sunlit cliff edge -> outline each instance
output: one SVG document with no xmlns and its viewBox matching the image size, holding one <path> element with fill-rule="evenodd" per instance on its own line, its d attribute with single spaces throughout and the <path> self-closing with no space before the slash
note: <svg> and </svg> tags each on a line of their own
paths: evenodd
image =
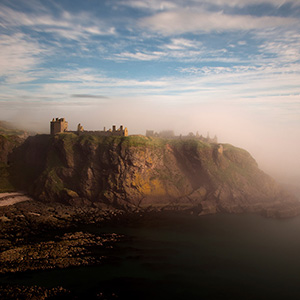
<svg viewBox="0 0 300 300">
<path fill-rule="evenodd" d="M 141 210 L 183 210 L 202 215 L 220 212 L 238 213 L 245 212 L 255 212 L 274 217 L 288 217 L 300 214 L 299 200 L 283 190 L 274 180 L 259 169 L 256 162 L 247 151 L 228 144 L 209 144 L 196 139 L 167 139 L 139 136 L 111 136 L 107 137 L 88 135 L 79 136 L 72 133 L 54 135 L 38 135 L 27 138 L 24 143 L 15 147 L 6 160 L 9 180 L 15 188 L 24 190 L 37 199 L 44 202 L 61 202 L 72 205 L 88 205 L 100 207 L 104 205 L 130 211 Z"/>
</svg>

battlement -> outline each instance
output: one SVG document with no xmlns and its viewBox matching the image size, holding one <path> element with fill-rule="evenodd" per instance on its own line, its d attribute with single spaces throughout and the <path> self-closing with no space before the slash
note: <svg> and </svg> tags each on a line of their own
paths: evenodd
<svg viewBox="0 0 300 300">
<path fill-rule="evenodd" d="M 128 129 L 122 125 L 117 129 L 116 125 L 112 125 L 112 129 L 106 130 L 105 128 L 101 131 L 88 131 L 84 130 L 83 126 L 79 123 L 76 131 L 69 131 L 68 128 L 68 122 L 65 121 L 65 118 L 53 118 L 51 122 L 50 123 L 50 134 L 53 135 L 60 133 L 66 132 L 73 133 L 80 135 L 87 135 L 108 136 L 128 136 Z"/>
<path fill-rule="evenodd" d="M 153 130 L 146 130 L 146 136 L 149 137 L 157 137 L 171 139 L 188 139 L 193 138 L 198 139 L 204 142 L 209 143 L 218 143 L 218 140 L 216 134 L 214 138 L 210 138 L 209 133 L 207 133 L 207 137 L 206 138 L 201 135 L 199 135 L 198 130 L 195 135 L 193 132 L 191 132 L 187 135 L 182 135 L 180 134 L 179 136 L 174 134 L 174 131 L 170 130 L 158 132 L 156 132 Z"/>
<path fill-rule="evenodd" d="M 104 129 L 101 131 L 89 131 L 83 130 L 83 128 L 79 123 L 78 128 L 78 129 L 76 133 L 79 135 L 88 135 L 107 136 L 128 136 L 128 130 L 125 126 L 125 129 L 122 124 L 119 128 L 118 130 L 116 127 L 116 125 L 113 125 L 111 129 L 106 130 L 105 126 Z"/>
<path fill-rule="evenodd" d="M 68 122 L 65 121 L 65 118 L 58 118 L 54 119 L 54 117 L 50 123 L 50 133 L 51 135 L 55 135 L 55 134 L 64 132 L 68 131 Z"/>
</svg>

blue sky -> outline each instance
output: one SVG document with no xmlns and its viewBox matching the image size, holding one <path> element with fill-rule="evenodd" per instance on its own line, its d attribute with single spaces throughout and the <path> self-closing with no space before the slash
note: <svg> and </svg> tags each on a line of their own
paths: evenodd
<svg viewBox="0 0 300 300">
<path fill-rule="evenodd" d="M 173 128 L 178 133 L 185 133 L 197 128 L 204 135 L 208 130 L 219 135 L 222 139 L 252 149 L 257 141 L 266 140 L 266 144 L 273 148 L 279 136 L 284 136 L 285 142 L 296 150 L 290 156 L 300 152 L 300 145 L 295 146 L 295 140 L 300 134 L 300 1 L 268 0 L 199 0 L 171 1 L 99 0 L 77 1 L 0 0 L 0 119 L 18 121 L 22 123 L 41 126 L 42 130 L 48 130 L 48 122 L 52 117 L 65 116 L 74 128 L 80 121 L 86 128 L 95 129 L 115 123 L 127 125 L 131 133 L 144 133 L 147 128 L 156 130 Z M 259 156 L 263 150 L 252 150 Z"/>
</svg>

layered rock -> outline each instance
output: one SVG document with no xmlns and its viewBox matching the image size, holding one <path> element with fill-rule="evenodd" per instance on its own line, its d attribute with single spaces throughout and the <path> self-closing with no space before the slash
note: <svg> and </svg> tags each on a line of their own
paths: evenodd
<svg viewBox="0 0 300 300">
<path fill-rule="evenodd" d="M 171 209 L 190 210 L 199 214 L 204 214 L 220 212 L 260 212 L 270 216 L 287 216 L 299 214 L 299 201 L 284 191 L 274 180 L 259 169 L 256 162 L 247 151 L 228 145 L 208 144 L 196 139 L 172 139 L 148 138 L 140 136 L 116 137 L 79 136 L 72 134 L 60 134 L 55 136 L 42 135 L 28 138 L 24 144 L 15 151 L 12 157 L 13 165 L 14 181 L 20 187 L 29 191 L 32 196 L 46 202 L 53 201 L 59 201 L 78 205 L 91 204 L 95 206 L 104 204 L 127 210 L 144 209 Z"/>
</svg>

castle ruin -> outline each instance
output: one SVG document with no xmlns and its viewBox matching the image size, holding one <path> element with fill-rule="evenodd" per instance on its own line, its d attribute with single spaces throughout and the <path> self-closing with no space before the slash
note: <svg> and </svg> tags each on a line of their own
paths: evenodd
<svg viewBox="0 0 300 300">
<path fill-rule="evenodd" d="M 68 122 L 63 118 L 53 118 L 50 124 L 50 134 L 53 135 L 61 133 L 74 133 L 78 135 L 85 135 L 108 136 L 128 136 L 128 129 L 122 125 L 117 129 L 116 125 L 113 125 L 111 129 L 107 130 L 104 126 L 103 130 L 91 131 L 84 130 L 83 126 L 79 123 L 76 131 L 72 131 L 68 130 Z M 206 138 L 199 134 L 197 130 L 196 135 L 192 132 L 185 136 L 180 134 L 179 137 L 175 135 L 173 130 L 167 130 L 159 132 L 154 132 L 154 130 L 146 130 L 146 137 L 157 137 L 171 139 L 186 139 L 195 138 L 207 143 L 218 143 L 218 140 L 216 134 L 214 138 L 210 138 L 209 134 L 208 132 Z"/>
<path fill-rule="evenodd" d="M 108 136 L 128 136 L 128 129 L 122 125 L 117 129 L 115 124 L 112 127 L 112 129 L 106 130 L 105 128 L 101 131 L 88 131 L 84 130 L 83 126 L 79 123 L 76 131 L 72 131 L 68 130 L 68 122 L 65 121 L 65 118 L 58 118 L 54 119 L 54 117 L 50 123 L 50 134 L 53 135 L 61 133 L 74 133 L 78 135 L 87 135 Z"/>
<path fill-rule="evenodd" d="M 50 123 L 50 134 L 53 135 L 57 134 L 58 133 L 67 132 L 68 130 L 68 122 L 65 121 L 65 118 L 58 118 L 54 119 L 54 117 Z"/>
<path fill-rule="evenodd" d="M 82 126 L 79 124 L 76 132 L 73 132 L 79 135 L 87 135 L 106 136 L 128 136 L 128 131 L 127 127 L 124 128 L 122 124 L 117 130 L 116 125 L 113 125 L 111 129 L 107 130 L 106 130 L 105 126 L 104 129 L 102 131 L 96 130 L 98 131 L 88 131 L 84 130 Z"/>
<path fill-rule="evenodd" d="M 218 143 L 218 140 L 216 135 L 215 134 L 214 138 L 210 138 L 209 133 L 207 133 L 207 137 L 203 137 L 202 135 L 199 135 L 198 130 L 195 135 L 193 132 L 189 132 L 189 134 L 187 135 L 181 135 L 181 134 L 178 136 L 174 134 L 174 131 L 170 130 L 160 131 L 162 132 L 156 132 L 153 130 L 146 130 L 146 137 L 155 137 L 171 139 L 188 139 L 193 138 L 198 139 L 204 142 L 209 143 Z"/>
</svg>

